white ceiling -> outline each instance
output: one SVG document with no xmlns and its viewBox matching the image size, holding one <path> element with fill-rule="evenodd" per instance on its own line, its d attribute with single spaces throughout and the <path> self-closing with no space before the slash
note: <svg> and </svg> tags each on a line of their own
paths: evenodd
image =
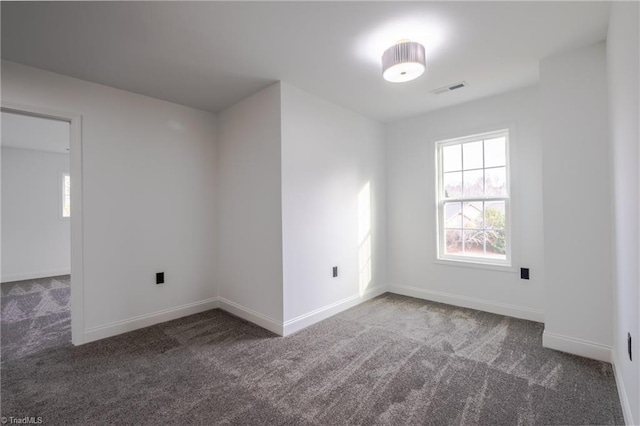
<svg viewBox="0 0 640 426">
<path fill-rule="evenodd" d="M 449 2 L 65 2 L 2 2 L 2 58 L 213 112 L 217 112 L 275 81 L 282 80 L 309 92 L 382 121 L 389 121 L 537 83 L 539 59 L 558 52 L 605 40 L 610 4 L 603 2 Z M 382 80 L 380 57 L 385 48 L 404 37 L 424 43 L 427 49 L 427 72 L 417 80 L 400 85 Z M 464 80 L 469 84 L 466 89 L 434 96 L 428 91 Z"/>
<path fill-rule="evenodd" d="M 70 130 L 70 126 L 67 122 L 5 112 L 3 111 L 0 118 L 1 134 L 1 143 L 2 147 L 15 148 L 58 153 L 69 154 Z"/>
</svg>

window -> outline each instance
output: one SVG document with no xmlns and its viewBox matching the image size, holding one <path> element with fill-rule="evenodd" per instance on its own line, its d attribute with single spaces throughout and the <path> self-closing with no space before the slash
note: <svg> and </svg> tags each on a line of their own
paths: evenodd
<svg viewBox="0 0 640 426">
<path fill-rule="evenodd" d="M 62 197 L 61 210 L 62 218 L 70 218 L 71 205 L 70 200 L 71 196 L 70 189 L 70 177 L 69 173 L 62 173 L 62 192 L 61 190 Z"/>
<path fill-rule="evenodd" d="M 511 261 L 509 226 L 510 228 L 508 145 L 509 138 L 508 129 L 494 132 L 439 142 L 436 144 L 437 156 L 437 185 L 438 225 L 438 259 L 509 266 Z"/>
</svg>

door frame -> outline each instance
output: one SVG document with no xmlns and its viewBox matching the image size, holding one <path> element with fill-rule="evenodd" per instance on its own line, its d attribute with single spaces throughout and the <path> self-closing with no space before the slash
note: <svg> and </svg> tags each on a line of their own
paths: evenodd
<svg viewBox="0 0 640 426">
<path fill-rule="evenodd" d="M 84 279 L 83 232 L 83 181 L 82 150 L 82 116 L 78 113 L 28 105 L 17 104 L 10 102 L 0 101 L 0 111 L 30 116 L 58 120 L 70 123 L 70 164 L 72 211 L 70 219 L 71 237 L 70 235 L 71 249 L 70 257 L 71 263 L 71 323 L 72 345 L 80 345 L 84 343 Z"/>
</svg>

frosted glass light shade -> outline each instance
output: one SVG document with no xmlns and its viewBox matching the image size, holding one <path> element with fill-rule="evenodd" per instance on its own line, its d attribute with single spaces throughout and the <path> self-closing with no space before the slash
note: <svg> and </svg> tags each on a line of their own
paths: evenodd
<svg viewBox="0 0 640 426">
<path fill-rule="evenodd" d="M 424 73 L 426 67 L 425 52 L 424 46 L 416 42 L 406 41 L 402 41 L 388 49 L 382 54 L 383 77 L 386 80 L 392 82 L 405 82 L 413 80 L 417 78 Z"/>
</svg>

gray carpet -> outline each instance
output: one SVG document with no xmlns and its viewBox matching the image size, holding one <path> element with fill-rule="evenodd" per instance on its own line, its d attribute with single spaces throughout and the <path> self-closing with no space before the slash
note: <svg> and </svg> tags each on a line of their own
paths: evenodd
<svg viewBox="0 0 640 426">
<path fill-rule="evenodd" d="M 386 294 L 283 339 L 220 310 L 210 311 L 78 347 L 58 347 L 2 363 L 2 416 L 42 416 L 45 424 L 239 424 L 256 425 L 429 424 L 440 425 L 619 424 L 623 422 L 611 365 L 541 348 L 542 324 L 404 297 Z"/>
<path fill-rule="evenodd" d="M 5 283 L 0 284 L 1 361 L 6 361 L 42 351 L 44 349 L 71 344 L 70 301 L 70 275 L 53 277 Z"/>
</svg>

